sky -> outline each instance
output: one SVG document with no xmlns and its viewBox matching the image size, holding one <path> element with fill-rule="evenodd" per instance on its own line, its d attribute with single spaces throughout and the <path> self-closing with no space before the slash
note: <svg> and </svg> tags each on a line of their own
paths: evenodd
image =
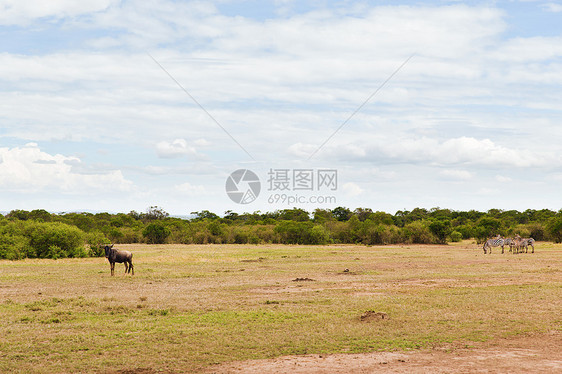
<svg viewBox="0 0 562 374">
<path fill-rule="evenodd" d="M 88 1 L 56 0 L 0 0 L 0 211 L 43 209 L 53 212 L 141 212 L 155 205 L 176 216 L 198 211 L 266 212 L 296 207 L 306 210 L 361 207 L 392 213 L 404 209 L 441 207 L 456 210 L 562 209 L 562 1 L 353 1 L 293 0 L 254 1 L 106 0 Z"/>
</svg>

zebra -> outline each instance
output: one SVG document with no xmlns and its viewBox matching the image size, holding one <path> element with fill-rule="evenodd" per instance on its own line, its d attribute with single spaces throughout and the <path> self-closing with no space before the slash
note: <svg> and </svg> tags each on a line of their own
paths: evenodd
<svg viewBox="0 0 562 374">
<path fill-rule="evenodd" d="M 515 247 L 514 254 L 518 253 L 522 253 L 524 248 L 526 254 L 528 251 L 528 246 L 531 245 L 533 249 L 532 253 L 534 253 L 534 246 L 535 240 L 532 238 L 528 238 L 530 239 L 522 238 L 518 233 L 515 237 L 514 241 Z"/>
<path fill-rule="evenodd" d="M 512 238 L 505 238 L 504 241 L 504 245 L 509 245 L 510 249 L 509 248 L 509 252 L 513 252 L 513 248 L 515 247 L 515 240 Z"/>
<path fill-rule="evenodd" d="M 531 246 L 532 248 L 532 252 L 530 253 L 534 253 L 534 246 L 535 240 L 533 238 L 530 238 L 526 239 L 522 239 L 526 241 L 525 248 L 526 249 L 525 252 L 526 254 L 528 251 L 528 246 Z"/>
<path fill-rule="evenodd" d="M 501 246 L 502 248 L 502 255 L 504 252 L 504 247 L 505 243 L 503 237 L 502 239 L 500 235 L 497 235 L 497 237 L 486 241 L 483 246 L 484 254 L 488 253 L 487 252 L 487 247 L 489 250 L 490 255 L 492 252 L 492 247 L 497 247 Z"/>
</svg>

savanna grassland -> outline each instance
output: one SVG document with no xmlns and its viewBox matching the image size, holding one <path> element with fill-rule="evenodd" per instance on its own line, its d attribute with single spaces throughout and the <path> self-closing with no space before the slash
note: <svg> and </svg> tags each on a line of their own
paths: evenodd
<svg viewBox="0 0 562 374">
<path fill-rule="evenodd" d="M 358 246 L 216 245 L 119 245 L 134 253 L 135 276 L 125 275 L 123 265 L 116 264 L 116 276 L 110 277 L 108 263 L 104 258 L 30 259 L 0 262 L 0 371 L 13 373 L 112 372 L 132 373 L 221 371 L 217 364 L 290 355 L 432 350 L 471 349 L 479 344 L 533 337 L 537 339 L 559 339 L 562 328 L 562 244 L 537 243 L 535 254 L 484 254 L 478 245 L 465 241 L 451 245 Z M 381 318 L 365 318 L 369 311 L 377 312 Z"/>
</svg>

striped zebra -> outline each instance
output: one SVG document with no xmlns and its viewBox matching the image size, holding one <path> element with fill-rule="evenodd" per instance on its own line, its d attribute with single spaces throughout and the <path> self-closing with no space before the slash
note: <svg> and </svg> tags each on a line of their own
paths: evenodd
<svg viewBox="0 0 562 374">
<path fill-rule="evenodd" d="M 526 239 L 520 238 L 517 241 L 516 239 L 515 251 L 517 251 L 513 253 L 523 253 L 524 250 L 527 250 L 527 243 Z"/>
<path fill-rule="evenodd" d="M 526 246 L 527 243 L 525 239 L 521 238 L 519 234 L 517 234 L 514 238 L 514 247 L 513 254 L 516 254 L 522 252 L 522 248 Z"/>
<path fill-rule="evenodd" d="M 522 253 L 524 248 L 525 249 L 525 253 L 528 253 L 528 246 L 532 246 L 532 253 L 534 253 L 534 246 L 535 240 L 532 238 L 522 238 L 518 235 L 517 234 L 514 240 L 515 242 L 515 249 L 513 253 Z"/>
<path fill-rule="evenodd" d="M 505 238 L 504 241 L 504 245 L 508 246 L 510 247 L 509 252 L 513 252 L 513 248 L 515 247 L 515 240 L 512 238 Z"/>
<path fill-rule="evenodd" d="M 522 239 L 526 241 L 525 249 L 525 253 L 529 252 L 528 251 L 528 246 L 531 246 L 532 248 L 532 252 L 530 253 L 534 253 L 534 246 L 535 240 L 532 238 L 528 238 L 526 239 Z"/>
<path fill-rule="evenodd" d="M 497 237 L 486 241 L 483 246 L 484 254 L 486 254 L 488 248 L 491 255 L 492 251 L 492 247 L 497 247 L 501 246 L 502 248 L 502 255 L 504 252 L 504 244 L 505 246 L 504 239 L 499 235 L 497 235 Z"/>
</svg>

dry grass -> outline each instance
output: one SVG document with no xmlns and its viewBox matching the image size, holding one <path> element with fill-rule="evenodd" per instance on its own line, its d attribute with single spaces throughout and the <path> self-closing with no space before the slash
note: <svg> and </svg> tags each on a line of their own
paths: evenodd
<svg viewBox="0 0 562 374">
<path fill-rule="evenodd" d="M 31 372 L 44 373 L 77 372 L 194 372 L 215 363 L 293 354 L 360 352 L 380 350 L 404 350 L 446 346 L 468 347 L 475 342 L 561 330 L 562 246 L 540 242 L 535 254 L 485 254 L 475 245 L 466 242 L 447 246 L 397 246 L 375 247 L 353 246 L 237 246 L 233 245 L 183 246 L 120 246 L 134 252 L 135 277 L 123 275 L 124 267 L 117 265 L 115 277 L 109 277 L 109 266 L 104 259 L 27 260 L 18 262 L 0 261 L 0 372 Z M 388 318 L 360 321 L 366 311 L 386 313 Z"/>
</svg>

